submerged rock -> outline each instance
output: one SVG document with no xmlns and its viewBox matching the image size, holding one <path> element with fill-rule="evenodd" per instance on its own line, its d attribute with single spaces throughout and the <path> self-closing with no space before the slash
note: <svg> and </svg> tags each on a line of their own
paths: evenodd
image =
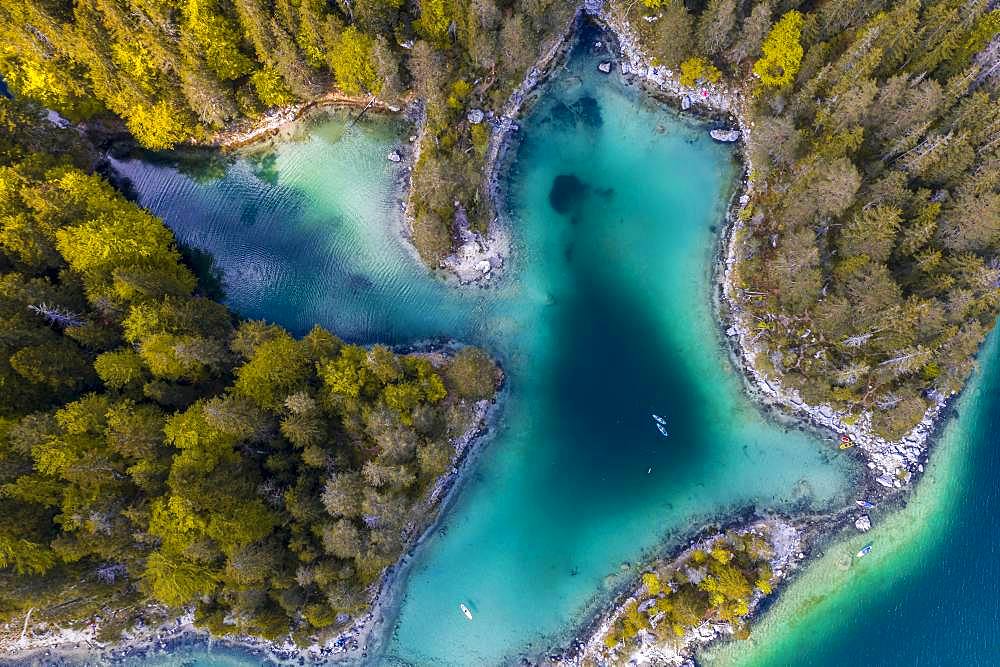
<svg viewBox="0 0 1000 667">
<path fill-rule="evenodd" d="M 576 205 L 585 195 L 588 189 L 587 185 L 573 174 L 559 174 L 554 178 L 549 195 L 549 203 L 555 211 L 561 214 L 566 214 L 572 211 Z"/>
<path fill-rule="evenodd" d="M 611 69 L 611 61 L 603 61 L 598 66 L 598 70 L 606 74 L 610 73 Z"/>
<path fill-rule="evenodd" d="M 603 121 L 600 105 L 595 97 L 588 95 L 583 95 L 570 107 L 576 119 L 583 123 L 587 127 L 595 129 L 600 127 Z"/>
<path fill-rule="evenodd" d="M 884 487 L 889 488 L 893 488 L 895 480 L 889 476 L 885 474 L 876 477 L 876 482 Z"/>
</svg>

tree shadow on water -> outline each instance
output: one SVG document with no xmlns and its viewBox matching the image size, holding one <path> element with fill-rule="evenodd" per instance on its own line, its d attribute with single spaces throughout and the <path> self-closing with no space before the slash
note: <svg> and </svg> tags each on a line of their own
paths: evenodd
<svg viewBox="0 0 1000 667">
<path fill-rule="evenodd" d="M 186 265 L 191 268 L 197 279 L 197 293 L 215 301 L 223 301 L 226 297 L 224 277 L 222 270 L 216 263 L 214 256 L 209 252 L 190 245 L 178 242 L 178 248 Z"/>
</svg>

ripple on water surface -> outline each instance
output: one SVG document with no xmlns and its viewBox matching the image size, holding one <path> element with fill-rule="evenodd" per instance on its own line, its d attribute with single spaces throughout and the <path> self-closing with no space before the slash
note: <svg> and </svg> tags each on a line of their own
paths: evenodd
<svg viewBox="0 0 1000 667">
<path fill-rule="evenodd" d="M 143 203 L 165 218 L 182 240 L 212 252 L 224 274 L 229 303 L 245 315 L 272 319 L 301 332 L 317 321 L 352 340 L 397 342 L 445 335 L 487 346 L 508 369 L 511 389 L 493 440 L 438 530 L 415 557 L 382 659 L 420 664 L 494 664 L 546 650 L 600 603 L 642 557 L 668 537 L 686 535 L 712 516 L 751 504 L 761 507 L 821 506 L 842 500 L 855 469 L 846 455 L 799 432 L 787 432 L 766 423 L 742 395 L 740 381 L 724 354 L 710 306 L 714 226 L 720 224 L 735 172 L 730 149 L 710 142 L 704 129 L 648 102 L 595 69 L 598 56 L 578 47 L 550 92 L 523 122 L 523 138 L 508 188 L 516 257 L 502 282 L 486 290 L 455 289 L 425 273 L 398 235 L 400 220 L 396 190 L 401 168 L 384 159 L 406 130 L 390 120 L 373 119 L 347 129 L 342 115 L 311 124 L 301 138 L 242 156 L 219 179 L 194 181 L 172 168 L 134 161 L 117 164 L 134 181 Z M 650 414 L 666 416 L 670 437 L 660 436 Z M 469 622 L 459 613 L 459 602 L 471 607 L 476 620 Z M 253 161 L 267 162 L 266 178 L 254 172 Z"/>
</svg>

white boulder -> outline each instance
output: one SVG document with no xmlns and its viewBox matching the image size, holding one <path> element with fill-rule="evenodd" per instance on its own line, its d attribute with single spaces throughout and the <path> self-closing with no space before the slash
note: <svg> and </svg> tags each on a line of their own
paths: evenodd
<svg viewBox="0 0 1000 667">
<path fill-rule="evenodd" d="M 741 134 L 738 129 L 726 130 L 714 129 L 710 131 L 710 136 L 717 141 L 727 143 L 736 141 L 740 138 Z"/>
</svg>

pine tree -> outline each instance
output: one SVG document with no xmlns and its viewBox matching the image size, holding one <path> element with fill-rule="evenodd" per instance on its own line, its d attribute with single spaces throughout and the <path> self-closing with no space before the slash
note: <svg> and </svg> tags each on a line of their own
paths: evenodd
<svg viewBox="0 0 1000 667">
<path fill-rule="evenodd" d="M 763 0 L 754 5 L 749 16 L 743 23 L 739 31 L 739 35 L 732 45 L 725 53 L 726 60 L 732 65 L 736 65 L 749 58 L 757 58 L 760 54 L 761 45 L 771 26 L 771 19 L 773 11 L 773 4 L 771 0 Z"/>
<path fill-rule="evenodd" d="M 697 38 L 700 49 L 709 56 L 716 56 L 722 53 L 730 43 L 736 26 L 737 0 L 710 0 L 698 19 L 697 28 Z"/>
</svg>

